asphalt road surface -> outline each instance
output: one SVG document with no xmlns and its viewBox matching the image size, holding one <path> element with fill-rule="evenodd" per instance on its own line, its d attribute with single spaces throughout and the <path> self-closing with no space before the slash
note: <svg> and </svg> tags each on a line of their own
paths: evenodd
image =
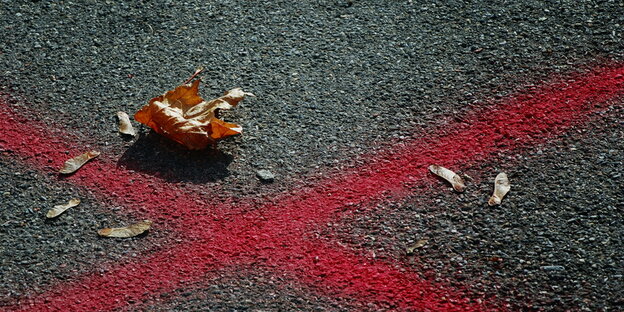
<svg viewBox="0 0 624 312">
<path fill-rule="evenodd" d="M 230 1 L 0 1 L 0 309 L 32 311 L 104 310 L 155 311 L 624 311 L 624 1 Z M 132 115 L 151 99 L 181 84 L 200 66 L 205 67 L 199 93 L 207 100 L 237 86 L 255 94 L 221 117 L 243 126 L 243 134 L 223 141 L 214 149 L 192 152 L 134 122 L 139 134 L 131 139 L 117 133 L 117 111 Z M 145 219 L 155 222 L 147 234 L 127 239 L 101 238 L 96 233 L 99 228 L 125 225 Z M 467 190 L 460 194 L 426 170 L 434 162 L 465 175 Z M 56 173 L 66 159 L 90 149 L 103 153 L 72 176 Z M 487 206 L 496 174 L 507 172 L 512 188 L 500 206 Z M 82 202 L 54 220 L 45 220 L 47 210 L 76 196 Z M 257 171 L 266 169 L 276 176 L 272 184 L 258 180 Z"/>
</svg>

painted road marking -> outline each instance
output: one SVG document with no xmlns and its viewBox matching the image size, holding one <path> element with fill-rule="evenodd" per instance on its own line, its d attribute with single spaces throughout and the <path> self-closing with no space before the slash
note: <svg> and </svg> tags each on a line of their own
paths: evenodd
<svg viewBox="0 0 624 312">
<path fill-rule="evenodd" d="M 113 308 L 127 305 L 127 299 L 139 300 L 180 287 L 182 282 L 210 278 L 215 269 L 244 264 L 259 263 L 290 274 L 328 296 L 352 297 L 364 301 L 386 302 L 402 308 L 470 311 L 487 308 L 462 298 L 462 294 L 442 285 L 433 285 L 406 270 L 400 263 L 386 263 L 361 257 L 348 250 L 303 237 L 306 230 L 338 217 L 345 203 L 362 204 L 379 200 L 385 194 L 392 193 L 398 200 L 409 193 L 409 187 L 423 182 L 427 176 L 426 166 L 434 162 L 457 168 L 481 161 L 493 153 L 510 152 L 534 144 L 546 142 L 586 119 L 588 115 L 603 108 L 606 102 L 624 93 L 624 67 L 617 66 L 599 70 L 576 79 L 540 88 L 489 110 L 469 113 L 462 122 L 443 126 L 441 131 L 428 137 L 418 137 L 384 154 L 364 157 L 370 164 L 325 181 L 320 185 L 304 188 L 292 194 L 277 195 L 274 203 L 250 212 L 241 204 L 234 207 L 210 206 L 198 194 L 187 194 L 162 182 L 154 182 L 152 177 L 117 169 L 111 162 L 98 162 L 84 168 L 68 180 L 80 186 L 94 188 L 105 198 L 114 199 L 128 207 L 151 216 L 167 216 L 173 228 L 183 232 L 191 240 L 141 260 L 114 268 L 105 275 L 94 274 L 65 285 L 60 285 L 39 297 L 22 301 L 17 309 L 55 310 Z M 71 146 L 54 137 L 44 128 L 26 129 L 22 123 L 34 124 L 3 106 L 0 112 L 0 128 L 5 137 L 0 140 L 0 147 L 16 152 L 30 164 L 41 168 L 62 163 L 67 156 L 60 151 Z M 228 210 L 248 211 L 244 214 L 227 213 Z M 210 215 L 201 215 L 209 210 Z"/>
</svg>

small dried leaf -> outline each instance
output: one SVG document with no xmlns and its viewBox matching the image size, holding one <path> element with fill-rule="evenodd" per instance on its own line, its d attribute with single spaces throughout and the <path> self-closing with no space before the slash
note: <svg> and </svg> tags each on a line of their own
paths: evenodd
<svg viewBox="0 0 624 312">
<path fill-rule="evenodd" d="M 127 135 L 133 136 L 137 135 L 130 121 L 128 114 L 124 112 L 121 111 L 117 113 L 117 116 L 119 120 L 119 132 Z"/>
<path fill-rule="evenodd" d="M 84 165 L 87 161 L 100 155 L 100 152 L 96 151 L 89 151 L 66 161 L 63 167 L 59 172 L 63 174 L 69 174 L 74 172 Z"/>
<path fill-rule="evenodd" d="M 499 173 L 495 179 L 495 183 L 494 192 L 487 203 L 492 206 L 501 204 L 503 197 L 509 192 L 510 188 L 510 184 L 506 173 Z"/>
<path fill-rule="evenodd" d="M 144 220 L 126 227 L 114 228 L 108 228 L 100 229 L 97 233 L 101 236 L 107 237 L 126 238 L 133 237 L 141 234 L 148 230 L 152 226 L 152 221 L 148 220 Z"/>
<path fill-rule="evenodd" d="M 135 120 L 150 127 L 156 132 L 169 138 L 193 150 L 205 149 L 209 144 L 215 144 L 218 140 L 242 133 L 242 126 L 225 122 L 218 118 L 219 110 L 224 109 L 231 109 L 247 96 L 253 96 L 253 94 L 245 92 L 238 88 L 226 92 L 222 97 L 209 101 L 204 100 L 198 95 L 199 80 L 180 86 L 158 97 L 152 99 L 134 115 Z"/>
<path fill-rule="evenodd" d="M 407 254 L 409 255 L 413 254 L 415 249 L 421 248 L 426 245 L 426 243 L 429 241 L 426 239 L 421 239 L 417 241 L 417 242 L 406 249 Z"/>
<path fill-rule="evenodd" d="M 67 204 L 61 205 L 57 205 L 55 206 L 47 212 L 46 217 L 49 218 L 53 218 L 58 216 L 68 209 L 77 206 L 81 202 L 79 198 L 75 198 L 70 200 Z"/>
<path fill-rule="evenodd" d="M 446 168 L 436 165 L 430 165 L 428 168 L 431 172 L 451 183 L 454 189 L 458 192 L 463 192 L 465 188 L 464 182 L 462 178 L 454 172 Z"/>
</svg>

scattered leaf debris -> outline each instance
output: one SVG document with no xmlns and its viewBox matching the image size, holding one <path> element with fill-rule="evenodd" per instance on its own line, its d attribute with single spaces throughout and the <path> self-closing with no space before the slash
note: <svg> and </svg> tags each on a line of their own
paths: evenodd
<svg viewBox="0 0 624 312">
<path fill-rule="evenodd" d="M 465 189 L 465 185 L 463 179 L 458 175 L 454 172 L 448 169 L 441 166 L 435 165 L 430 165 L 428 168 L 431 172 L 451 183 L 455 191 L 459 192 L 463 192 Z"/>
<path fill-rule="evenodd" d="M 132 125 L 130 120 L 128 114 L 122 111 L 117 112 L 117 114 L 119 121 L 119 132 L 126 135 L 135 136 L 136 134 L 135 130 Z"/>
<path fill-rule="evenodd" d="M 408 255 L 412 255 L 416 249 L 421 248 L 426 245 L 426 243 L 429 241 L 426 239 L 420 239 L 415 243 L 407 248 L 406 251 Z"/>
<path fill-rule="evenodd" d="M 104 228 L 99 230 L 98 233 L 101 236 L 107 237 L 124 238 L 128 238 L 136 236 L 141 234 L 148 230 L 152 226 L 152 221 L 148 220 L 144 220 L 142 221 L 125 227 L 115 228 Z"/>
<path fill-rule="evenodd" d="M 69 200 L 67 204 L 61 205 L 57 205 L 55 206 L 47 212 L 46 217 L 49 218 L 54 218 L 58 216 L 70 208 L 74 207 L 80 204 L 81 200 L 77 198 L 74 198 Z"/>
<path fill-rule="evenodd" d="M 100 155 L 100 152 L 96 151 L 91 151 L 84 153 L 68 160 L 64 164 L 63 168 L 61 168 L 59 172 L 63 174 L 68 174 L 72 173 L 76 171 L 80 168 L 88 161 Z"/>
<path fill-rule="evenodd" d="M 219 119 L 219 111 L 230 109 L 236 105 L 247 96 L 255 96 L 251 93 L 245 92 L 241 89 L 237 88 L 227 91 L 223 96 L 210 101 L 206 101 L 198 95 L 198 91 L 200 80 L 198 79 L 191 83 L 185 84 L 152 99 L 134 115 L 135 120 L 150 127 L 156 132 L 177 142 L 192 150 L 204 149 L 209 145 L 215 145 L 218 140 L 242 133 L 242 127 Z"/>
<path fill-rule="evenodd" d="M 489 198 L 488 203 L 491 206 L 500 205 L 504 196 L 509 192 L 510 188 L 510 184 L 506 173 L 499 173 L 495 179 L 495 184 L 494 191 L 493 195 Z"/>
</svg>

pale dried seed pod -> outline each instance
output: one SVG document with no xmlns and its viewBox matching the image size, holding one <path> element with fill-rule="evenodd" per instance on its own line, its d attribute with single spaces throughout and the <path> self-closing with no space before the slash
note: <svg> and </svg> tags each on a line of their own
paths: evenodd
<svg viewBox="0 0 624 312">
<path fill-rule="evenodd" d="M 117 113 L 117 116 L 119 120 L 119 132 L 126 135 L 135 136 L 136 134 L 135 130 L 132 125 L 130 120 L 128 114 L 122 111 L 121 111 Z"/>
<path fill-rule="evenodd" d="M 61 168 L 59 172 L 63 174 L 69 174 L 74 172 L 84 165 L 87 161 L 100 155 L 100 152 L 96 151 L 90 151 L 85 153 L 84 153 L 68 160 L 64 164 L 63 168 Z"/>
<path fill-rule="evenodd" d="M 454 172 L 448 169 L 441 166 L 435 165 L 430 165 L 428 168 L 431 172 L 451 183 L 454 189 L 458 192 L 463 192 L 465 189 L 465 184 L 462 178 Z"/>
<path fill-rule="evenodd" d="M 495 184 L 494 191 L 493 195 L 489 198 L 488 203 L 491 206 L 500 205 L 505 195 L 509 192 L 510 188 L 510 184 L 506 173 L 499 173 L 495 179 Z"/>
<path fill-rule="evenodd" d="M 152 226 L 152 221 L 148 220 L 144 220 L 142 221 L 125 227 L 115 228 L 108 228 L 100 229 L 97 233 L 101 236 L 108 237 L 123 238 L 127 238 L 136 236 L 141 234 L 148 230 Z"/>
<path fill-rule="evenodd" d="M 416 249 L 421 248 L 426 245 L 426 243 L 429 241 L 426 239 L 421 239 L 406 249 L 406 253 L 409 255 L 412 255 Z"/>
<path fill-rule="evenodd" d="M 72 198 L 67 204 L 61 205 L 57 205 L 55 206 L 47 212 L 46 217 L 49 218 L 53 218 L 58 216 L 68 209 L 77 206 L 81 201 L 77 198 Z"/>
</svg>

